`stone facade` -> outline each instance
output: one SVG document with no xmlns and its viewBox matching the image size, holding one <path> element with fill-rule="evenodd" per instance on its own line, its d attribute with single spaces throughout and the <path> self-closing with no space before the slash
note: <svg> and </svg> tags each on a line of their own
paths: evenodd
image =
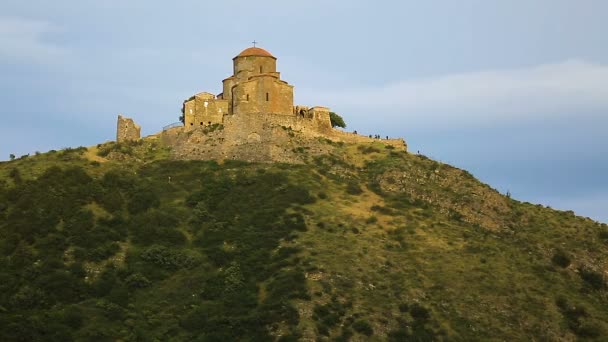
<svg viewBox="0 0 608 342">
<path fill-rule="evenodd" d="M 184 102 L 184 124 L 187 129 L 191 129 L 202 126 L 206 126 L 223 122 L 223 117 L 229 110 L 227 100 L 217 99 L 215 95 L 205 92 L 194 95 L 189 101 Z"/>
<path fill-rule="evenodd" d="M 223 92 L 216 96 L 210 93 L 201 93 L 193 96 L 184 103 L 184 122 L 186 131 L 202 126 L 206 126 L 225 122 L 229 116 L 238 115 L 256 115 L 260 116 L 269 115 L 273 116 L 280 115 L 286 115 L 295 121 L 296 117 L 293 102 L 294 95 L 293 86 L 280 79 L 280 74 L 276 69 L 276 58 L 267 51 L 260 48 L 253 47 L 243 50 L 240 54 L 233 58 L 233 75 L 223 80 Z M 327 125 L 331 125 L 327 116 Z"/>
<path fill-rule="evenodd" d="M 117 121 L 117 131 L 116 140 L 117 142 L 130 141 L 135 141 L 141 139 L 141 130 L 140 126 L 136 124 L 132 119 L 126 118 L 119 114 Z"/>
</svg>

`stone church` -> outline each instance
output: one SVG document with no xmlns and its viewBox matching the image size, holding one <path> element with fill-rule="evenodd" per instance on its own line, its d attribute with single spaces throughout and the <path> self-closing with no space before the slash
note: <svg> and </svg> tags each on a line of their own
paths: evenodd
<svg viewBox="0 0 608 342">
<path fill-rule="evenodd" d="M 332 128 L 329 108 L 317 106 L 311 107 L 294 105 L 294 87 L 281 79 L 280 74 L 277 70 L 277 58 L 264 49 L 255 46 L 246 49 L 233 58 L 233 75 L 223 80 L 222 92 L 216 95 L 208 92 L 201 92 L 184 101 L 182 107 L 182 122 L 165 126 L 162 131 L 146 138 L 160 141 L 163 146 L 170 148 L 171 158 L 186 160 L 224 160 L 228 159 L 261 162 L 303 163 L 307 154 L 322 154 L 332 147 L 326 141 L 349 143 L 373 143 L 379 141 L 394 148 L 407 149 L 404 139 L 383 139 L 351 133 Z M 119 115 L 117 126 L 117 142 L 140 140 L 140 128 L 133 120 Z"/>
<path fill-rule="evenodd" d="M 223 92 L 217 95 L 206 92 L 199 93 L 189 98 L 183 105 L 183 122 L 187 130 L 214 124 L 224 124 L 225 116 L 238 115 L 260 115 L 282 119 L 292 118 L 301 124 L 305 124 L 304 120 L 314 121 L 316 127 L 322 130 L 331 129 L 329 114 L 329 109 L 324 107 L 316 107 L 310 108 L 302 106 L 294 107 L 294 87 L 281 79 L 280 74 L 277 70 L 277 58 L 267 51 L 258 47 L 251 47 L 244 50 L 233 58 L 233 75 L 223 80 Z M 277 116 L 287 116 L 282 118 Z"/>
</svg>

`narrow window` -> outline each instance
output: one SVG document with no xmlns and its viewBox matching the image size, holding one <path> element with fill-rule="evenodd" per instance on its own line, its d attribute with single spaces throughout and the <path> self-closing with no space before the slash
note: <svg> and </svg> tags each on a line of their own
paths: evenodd
<svg viewBox="0 0 608 342">
<path fill-rule="evenodd" d="M 203 124 L 203 122 L 200 122 L 201 127 Z"/>
<path fill-rule="evenodd" d="M 269 101 L 269 93 L 266 93 L 266 101 Z"/>
<path fill-rule="evenodd" d="M 263 71 L 263 67 L 261 65 L 260 67 L 260 73 L 264 72 Z"/>
<path fill-rule="evenodd" d="M 246 95 L 246 100 L 249 101 L 249 94 Z"/>
<path fill-rule="evenodd" d="M 190 125 L 193 126 L 193 123 L 191 121 Z"/>
</svg>

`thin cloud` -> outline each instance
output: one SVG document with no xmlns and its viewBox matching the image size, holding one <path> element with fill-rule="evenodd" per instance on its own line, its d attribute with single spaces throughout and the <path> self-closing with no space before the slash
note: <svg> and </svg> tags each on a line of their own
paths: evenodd
<svg viewBox="0 0 608 342">
<path fill-rule="evenodd" d="M 583 112 L 596 112 L 608 109 L 608 66 L 577 60 L 571 60 L 560 63 L 542 65 L 526 68 L 484 71 L 446 75 L 433 78 L 406 80 L 377 87 L 335 90 L 325 90 L 319 93 L 305 89 L 301 91 L 306 99 L 325 104 L 340 110 L 374 113 L 381 111 L 390 116 L 407 117 L 408 122 L 422 123 L 443 120 L 457 119 L 467 123 L 476 122 L 496 122 L 530 120 L 537 120 L 560 115 L 575 116 Z"/>
<path fill-rule="evenodd" d="M 0 19 L 0 60 L 15 62 L 41 63 L 42 64 L 55 62 L 64 58 L 68 55 L 68 51 L 64 48 L 51 42 L 47 39 L 49 35 L 61 31 L 58 27 L 48 22 L 14 17 L 5 17 Z"/>
</svg>

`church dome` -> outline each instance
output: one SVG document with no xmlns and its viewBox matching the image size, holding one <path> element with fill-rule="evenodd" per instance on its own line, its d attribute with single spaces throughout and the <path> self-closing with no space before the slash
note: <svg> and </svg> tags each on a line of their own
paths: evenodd
<svg viewBox="0 0 608 342">
<path fill-rule="evenodd" d="M 261 48 L 255 47 L 251 47 L 244 50 L 238 55 L 234 58 L 238 57 L 255 56 L 267 57 L 271 57 L 276 59 L 272 54 L 265 50 Z"/>
</svg>

